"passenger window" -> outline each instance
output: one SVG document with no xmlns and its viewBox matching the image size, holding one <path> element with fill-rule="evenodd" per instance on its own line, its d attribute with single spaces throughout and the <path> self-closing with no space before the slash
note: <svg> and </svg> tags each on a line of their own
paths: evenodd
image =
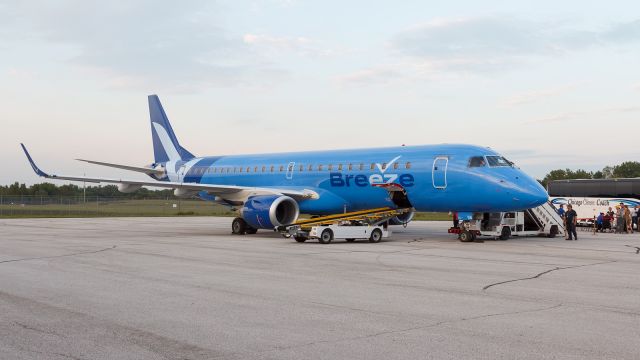
<svg viewBox="0 0 640 360">
<path fill-rule="evenodd" d="M 254 168 L 254 172 L 257 173 L 258 171 L 258 166 L 255 166 Z"/>
<path fill-rule="evenodd" d="M 299 166 L 299 170 L 300 172 L 304 171 L 304 165 L 300 164 Z"/>
<path fill-rule="evenodd" d="M 323 165 L 321 164 L 319 165 L 318 166 L 318 171 L 322 171 L 323 169 Z"/>
<path fill-rule="evenodd" d="M 282 165 L 280 165 L 279 170 L 281 172 L 285 171 L 284 170 L 284 166 Z"/>
<path fill-rule="evenodd" d="M 373 163 L 371 163 L 370 168 L 370 170 L 374 170 L 375 168 L 375 164 Z"/>
<path fill-rule="evenodd" d="M 364 170 L 364 164 L 362 163 L 359 164 L 359 169 L 360 171 Z"/>
<path fill-rule="evenodd" d="M 274 165 L 271 165 L 270 168 L 270 172 L 274 172 Z"/>
<path fill-rule="evenodd" d="M 405 167 L 406 169 L 410 169 L 411 167 L 411 162 L 406 162 Z"/>
<path fill-rule="evenodd" d="M 227 167 L 227 173 L 230 173 L 231 169 L 230 167 Z"/>
<path fill-rule="evenodd" d="M 240 167 L 239 170 L 240 173 L 243 172 L 243 167 Z"/>
<path fill-rule="evenodd" d="M 483 156 L 474 156 L 476 157 L 471 157 L 469 160 L 468 167 L 484 167 L 486 164 L 485 160 Z"/>
<path fill-rule="evenodd" d="M 266 171 L 266 166 L 262 166 L 262 167 L 261 171 L 264 172 Z"/>
<path fill-rule="evenodd" d="M 353 170 L 353 164 L 349 163 L 348 166 L 348 170 L 351 171 Z"/>
<path fill-rule="evenodd" d="M 386 170 L 387 164 L 388 163 L 383 163 L 382 166 L 382 170 Z"/>
<path fill-rule="evenodd" d="M 251 172 L 250 171 L 250 167 L 247 167 L 246 170 L 247 173 Z"/>
<path fill-rule="evenodd" d="M 328 166 L 328 171 L 332 171 L 333 167 L 332 163 L 331 165 L 330 163 Z"/>
<path fill-rule="evenodd" d="M 338 164 L 338 171 L 342 171 L 343 169 L 343 165 L 342 164 Z"/>
<path fill-rule="evenodd" d="M 395 164 L 394 162 L 393 169 L 396 170 L 399 168 L 399 164 L 396 162 Z"/>
<path fill-rule="evenodd" d="M 314 165 L 310 164 L 308 166 L 308 171 L 312 171 L 313 170 L 313 166 Z"/>
</svg>

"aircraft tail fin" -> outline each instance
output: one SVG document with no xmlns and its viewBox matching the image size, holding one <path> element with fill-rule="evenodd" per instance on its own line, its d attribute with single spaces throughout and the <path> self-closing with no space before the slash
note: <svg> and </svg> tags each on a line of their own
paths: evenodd
<svg viewBox="0 0 640 360">
<path fill-rule="evenodd" d="M 196 157 L 180 145 L 167 116 L 157 95 L 149 95 L 148 100 L 154 153 L 155 163 L 160 163 L 164 162 L 181 160 L 186 161 Z"/>
</svg>

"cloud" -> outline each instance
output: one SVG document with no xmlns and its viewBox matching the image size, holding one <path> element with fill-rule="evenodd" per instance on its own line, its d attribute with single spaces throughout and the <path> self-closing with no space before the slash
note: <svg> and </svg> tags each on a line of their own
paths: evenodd
<svg viewBox="0 0 640 360">
<path fill-rule="evenodd" d="M 594 111 L 585 111 L 565 112 L 550 116 L 532 120 L 524 122 L 525 124 L 529 124 L 552 123 L 569 121 L 595 115 L 605 118 L 603 120 L 608 122 L 609 120 L 608 116 L 612 116 L 623 113 L 631 113 L 640 111 L 640 106 L 620 106 L 618 107 L 611 107 L 593 110 Z"/>
<path fill-rule="evenodd" d="M 248 33 L 243 36 L 243 42 L 248 45 L 270 52 L 279 56 L 281 56 L 283 51 L 292 52 L 307 56 L 324 56 L 332 54 L 332 50 L 323 49 L 314 41 L 305 37 L 280 37 L 262 34 L 252 34 Z"/>
<path fill-rule="evenodd" d="M 537 22 L 506 15 L 497 16 L 439 19 L 413 26 L 391 37 L 387 45 L 391 56 L 397 60 L 392 63 L 403 63 L 404 70 L 391 64 L 375 65 L 367 70 L 383 67 L 392 68 L 399 74 L 399 78 L 431 79 L 444 73 L 457 74 L 484 74 L 500 72 L 514 68 L 538 58 L 553 56 L 609 45 L 619 45 L 640 41 L 640 20 L 624 23 L 613 24 L 603 29 L 578 29 L 564 22 Z M 532 95 L 519 101 L 528 101 L 545 94 L 530 94 Z M 429 69 L 416 74 L 414 72 L 421 69 Z M 344 76 L 348 77 L 362 71 L 358 69 L 356 73 Z"/>
<path fill-rule="evenodd" d="M 394 66 L 383 66 L 381 67 L 366 69 L 354 72 L 337 78 L 339 83 L 345 85 L 368 85 L 373 83 L 384 84 L 402 78 L 403 74 L 396 70 Z"/>
<path fill-rule="evenodd" d="M 11 26 L 17 27 L 23 35 L 22 41 L 38 41 L 69 46 L 76 55 L 70 55 L 69 64 L 81 68 L 87 73 L 104 77 L 110 86 L 157 88 L 174 91 L 194 91 L 213 86 L 231 86 L 252 81 L 265 73 L 267 77 L 275 75 L 273 69 L 261 62 L 241 40 L 230 37 L 220 26 L 221 9 L 213 2 L 199 0 L 182 3 L 169 1 L 160 3 L 149 0 L 129 2 L 90 2 L 79 0 L 7 2 L 0 7 L 12 14 L 12 19 L 0 19 L 10 21 Z"/>
<path fill-rule="evenodd" d="M 413 27 L 394 36 L 391 41 L 392 47 L 401 53 L 410 56 L 425 58 L 454 59 L 465 58 L 485 58 L 492 59 L 519 56 L 550 55 L 607 44 L 633 42 L 640 40 L 640 20 L 624 23 L 613 24 L 604 30 L 590 30 L 576 29 L 561 22 L 536 22 L 508 16 L 492 16 L 488 17 L 464 18 L 434 21 Z"/>
<path fill-rule="evenodd" d="M 571 85 L 561 86 L 551 88 L 528 92 L 511 96 L 505 99 L 504 104 L 508 106 L 512 106 L 526 104 L 535 102 L 546 98 L 553 97 L 565 94 L 575 89 L 579 86 L 576 83 Z"/>
</svg>

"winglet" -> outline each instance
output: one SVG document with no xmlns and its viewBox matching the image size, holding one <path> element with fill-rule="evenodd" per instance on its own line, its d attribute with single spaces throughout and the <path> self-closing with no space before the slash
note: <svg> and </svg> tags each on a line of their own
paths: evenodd
<svg viewBox="0 0 640 360">
<path fill-rule="evenodd" d="M 39 169 L 31 157 L 25 146 L 22 143 L 20 144 L 31 166 L 36 173 L 38 175 L 42 177 L 47 177 L 47 178 L 51 177 L 51 176 Z"/>
</svg>

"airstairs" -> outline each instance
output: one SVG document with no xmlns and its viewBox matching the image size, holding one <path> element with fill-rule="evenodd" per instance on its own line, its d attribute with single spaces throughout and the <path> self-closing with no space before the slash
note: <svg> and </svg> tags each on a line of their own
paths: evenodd
<svg viewBox="0 0 640 360">
<path fill-rule="evenodd" d="M 559 234 L 565 234 L 565 228 L 563 220 L 557 212 L 554 206 L 548 201 L 542 205 L 528 210 L 527 211 L 535 220 L 539 224 L 540 232 L 544 233 L 551 234 L 553 233 L 552 227 L 556 226 L 557 230 L 554 235 Z"/>
</svg>

